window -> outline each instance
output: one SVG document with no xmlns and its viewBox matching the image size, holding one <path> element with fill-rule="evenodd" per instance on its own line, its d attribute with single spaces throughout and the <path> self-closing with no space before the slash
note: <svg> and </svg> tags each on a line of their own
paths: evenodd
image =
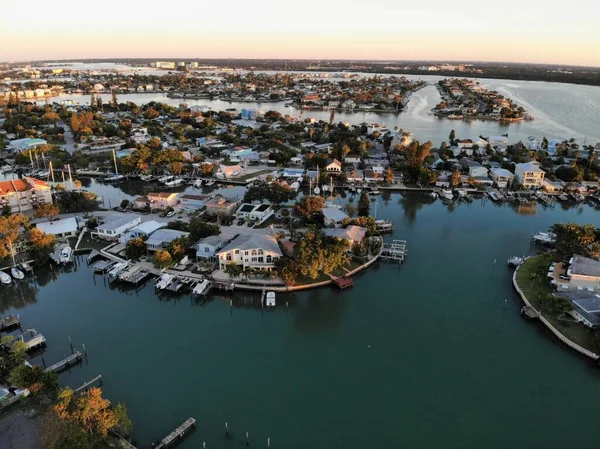
<svg viewBox="0 0 600 449">
<path fill-rule="evenodd" d="M 256 262 L 257 261 L 257 257 L 252 257 L 251 260 L 252 262 Z"/>
<path fill-rule="evenodd" d="M 258 257 L 258 262 L 260 263 L 264 263 L 264 257 L 260 256 L 262 257 Z"/>
<path fill-rule="evenodd" d="M 204 250 L 207 254 L 209 252 L 209 248 L 207 247 L 205 247 Z"/>
<path fill-rule="evenodd" d="M 271 255 L 267 255 L 266 259 L 266 263 L 272 263 L 272 257 Z"/>
<path fill-rule="evenodd" d="M 258 255 L 263 255 L 263 250 L 261 249 L 258 250 Z"/>
<path fill-rule="evenodd" d="M 248 250 L 247 252 L 246 250 L 244 253 L 245 256 L 248 256 L 249 254 Z"/>
<path fill-rule="evenodd" d="M 28 201 L 27 198 L 21 198 L 20 202 L 22 205 L 26 205 Z"/>
<path fill-rule="evenodd" d="M 252 256 L 256 256 L 257 255 L 257 251 L 256 250 L 252 250 L 251 253 Z"/>
<path fill-rule="evenodd" d="M 227 253 L 226 259 L 228 260 L 226 261 L 231 261 L 232 259 L 231 253 Z"/>
<path fill-rule="evenodd" d="M 235 254 L 239 254 L 240 252 L 239 248 L 238 250 L 237 248 L 235 251 Z"/>
</svg>

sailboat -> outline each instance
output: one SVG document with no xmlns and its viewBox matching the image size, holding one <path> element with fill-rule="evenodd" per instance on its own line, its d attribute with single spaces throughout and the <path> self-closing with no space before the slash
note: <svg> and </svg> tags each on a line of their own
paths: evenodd
<svg viewBox="0 0 600 449">
<path fill-rule="evenodd" d="M 120 175 L 118 172 L 117 162 L 116 157 L 115 151 L 113 149 L 113 157 L 115 169 L 115 173 L 111 175 L 104 179 L 105 182 L 116 182 L 121 181 L 126 178 L 125 177 L 124 175 Z"/>
<path fill-rule="evenodd" d="M 24 274 L 20 269 L 15 266 L 16 267 L 11 268 L 11 273 L 13 277 L 14 278 L 20 280 L 24 279 Z"/>
</svg>

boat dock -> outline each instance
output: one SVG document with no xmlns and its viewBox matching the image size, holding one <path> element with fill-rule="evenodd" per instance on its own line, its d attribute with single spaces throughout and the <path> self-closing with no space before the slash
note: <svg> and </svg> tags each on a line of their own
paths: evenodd
<svg viewBox="0 0 600 449">
<path fill-rule="evenodd" d="M 103 260 L 96 262 L 93 266 L 93 272 L 96 273 L 105 274 L 109 271 L 114 267 L 116 263 L 112 261 L 108 261 Z"/>
<path fill-rule="evenodd" d="M 148 277 L 150 273 L 146 270 L 135 266 L 130 270 L 128 270 L 122 273 L 119 277 L 120 280 L 131 283 L 137 285 Z"/>
<path fill-rule="evenodd" d="M 538 319 L 539 317 L 539 312 L 536 311 L 533 307 L 525 305 L 521 309 L 521 313 L 526 319 L 531 320 Z"/>
<path fill-rule="evenodd" d="M 20 316 L 18 315 L 9 315 L 5 317 L 0 319 L 0 332 L 1 332 L 7 329 L 20 326 Z"/>
<path fill-rule="evenodd" d="M 341 276 L 339 277 L 332 277 L 332 282 L 338 287 L 342 290 L 348 288 L 353 287 L 353 280 L 351 277 Z"/>
<path fill-rule="evenodd" d="M 97 257 L 101 255 L 100 252 L 94 249 L 88 254 L 87 260 L 88 264 Z"/>
<path fill-rule="evenodd" d="M 98 375 L 89 381 L 86 382 L 79 387 L 75 389 L 74 390 L 75 393 L 79 393 L 83 390 L 85 390 L 97 382 L 99 382 L 100 386 L 102 385 L 102 375 Z"/>
<path fill-rule="evenodd" d="M 81 352 L 77 351 L 75 353 L 45 369 L 45 372 L 50 372 L 52 371 L 59 372 L 63 370 L 75 365 L 82 361 L 82 356 Z"/>
<path fill-rule="evenodd" d="M 18 341 L 22 341 L 27 344 L 27 350 L 29 350 L 46 345 L 46 338 L 41 334 L 34 330 L 28 330 L 29 334 L 24 333 L 18 336 L 13 342 L 13 344 Z"/>
<path fill-rule="evenodd" d="M 178 427 L 172 432 L 161 440 L 159 444 L 154 449 L 163 449 L 175 441 L 182 439 L 184 435 L 190 428 L 195 427 L 196 421 L 194 418 L 188 418 L 185 422 Z"/>
<path fill-rule="evenodd" d="M 398 240 L 394 239 L 391 243 L 384 243 L 381 255 L 381 259 L 385 261 L 403 263 L 407 254 L 407 250 L 406 246 L 407 242 L 404 240 Z"/>
</svg>

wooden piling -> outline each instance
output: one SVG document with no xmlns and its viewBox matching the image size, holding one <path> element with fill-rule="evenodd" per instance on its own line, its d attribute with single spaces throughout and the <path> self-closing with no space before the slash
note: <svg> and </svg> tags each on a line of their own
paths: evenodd
<svg viewBox="0 0 600 449">
<path fill-rule="evenodd" d="M 246 445 L 248 446 L 250 443 L 249 437 L 249 433 L 247 431 L 246 434 Z"/>
</svg>

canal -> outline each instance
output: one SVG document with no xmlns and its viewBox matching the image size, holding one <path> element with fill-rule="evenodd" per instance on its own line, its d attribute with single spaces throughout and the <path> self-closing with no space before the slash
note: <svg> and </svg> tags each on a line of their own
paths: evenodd
<svg viewBox="0 0 600 449">
<path fill-rule="evenodd" d="M 397 228 L 393 237 L 408 240 L 409 257 L 403 267 L 381 264 L 355 277 L 355 288 L 341 292 L 329 288 L 278 296 L 277 310 L 261 312 L 257 295 L 242 292 L 197 303 L 188 296 L 158 298 L 150 283 L 136 292 L 106 285 L 103 278 L 93 276 L 84 259 L 64 272 L 40 267 L 35 282 L 0 289 L 0 313 L 20 313 L 24 325 L 35 327 L 49 339 L 44 358 L 49 365 L 69 353 L 69 335 L 78 348 L 85 342 L 90 362 L 61 375 L 61 384 L 76 386 L 100 373 L 104 376 L 104 394 L 112 401 L 125 401 L 135 424 L 134 438 L 143 449 L 191 416 L 197 419 L 197 430 L 179 447 L 198 448 L 204 440 L 208 447 L 244 448 L 244 433 L 249 431 L 253 446 L 265 447 L 269 436 L 273 448 L 355 448 L 366 447 L 433 448 L 582 448 L 596 445 L 600 371 L 550 337 L 544 329 L 521 319 L 506 258 L 530 252 L 530 235 L 558 221 L 598 224 L 598 212 L 587 206 L 545 208 L 541 206 L 516 209 L 481 200 L 450 206 L 417 193 L 385 195 L 376 202 L 378 218 L 394 219 Z M 228 422 L 231 438 L 224 439 L 224 422 Z"/>
</svg>

